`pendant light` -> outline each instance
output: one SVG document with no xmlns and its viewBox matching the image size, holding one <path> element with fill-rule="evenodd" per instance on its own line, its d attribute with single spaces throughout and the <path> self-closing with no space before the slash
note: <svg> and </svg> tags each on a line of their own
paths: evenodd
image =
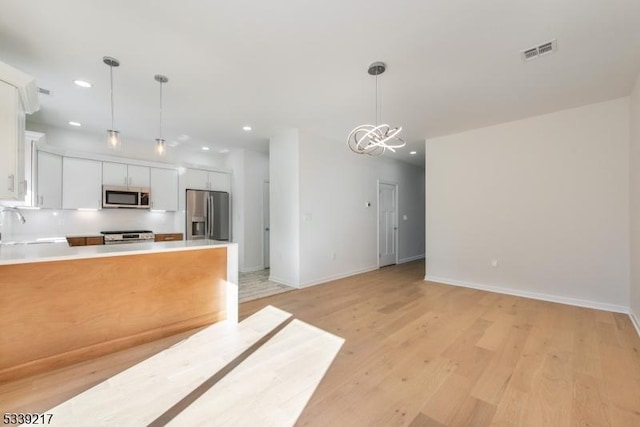
<svg viewBox="0 0 640 427">
<path fill-rule="evenodd" d="M 162 137 L 162 88 L 163 84 L 168 82 L 168 77 L 159 74 L 154 76 L 154 79 L 159 82 L 160 88 L 160 95 L 159 100 L 160 98 L 159 119 L 159 136 L 156 140 L 156 154 L 159 156 L 164 156 L 166 152 L 165 141 Z"/>
<path fill-rule="evenodd" d="M 368 69 L 368 74 L 374 75 L 376 79 L 375 94 L 375 125 L 366 124 L 358 126 L 351 131 L 347 140 L 349 148 L 354 152 L 358 154 L 367 154 L 373 156 L 382 155 L 387 149 L 393 152 L 398 148 L 404 147 L 407 144 L 401 139 L 398 136 L 402 129 L 401 127 L 392 128 L 387 124 L 378 124 L 381 108 L 378 107 L 378 76 L 386 71 L 386 64 L 382 62 L 373 62 Z"/>
<path fill-rule="evenodd" d="M 115 150 L 119 150 L 121 147 L 121 141 L 120 136 L 118 131 L 114 129 L 114 112 L 113 89 L 113 68 L 119 66 L 120 62 L 116 59 L 112 57 L 106 56 L 103 58 L 103 62 L 110 67 L 110 89 L 111 111 L 111 129 L 107 130 L 107 141 L 109 148 Z"/>
</svg>

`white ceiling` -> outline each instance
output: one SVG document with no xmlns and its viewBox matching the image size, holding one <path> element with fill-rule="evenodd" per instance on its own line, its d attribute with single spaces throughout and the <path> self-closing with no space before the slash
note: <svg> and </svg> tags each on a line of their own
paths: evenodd
<svg viewBox="0 0 640 427">
<path fill-rule="evenodd" d="M 349 0 L 239 0 L 233 1 L 103 0 L 2 0 L 0 18 L 0 59 L 36 77 L 39 86 L 53 91 L 50 97 L 41 96 L 42 109 L 31 120 L 65 128 L 69 119 L 81 122 L 85 131 L 104 132 L 109 126 L 109 68 L 101 62 L 105 54 L 120 59 L 121 66 L 114 70 L 116 126 L 126 144 L 127 138 L 152 141 L 158 134 L 158 84 L 152 77 L 160 72 L 171 79 L 164 88 L 164 135 L 170 141 L 184 134 L 192 138 L 174 149 L 199 150 L 205 143 L 215 149 L 242 147 L 266 151 L 268 138 L 282 128 L 301 127 L 342 142 L 353 126 L 374 121 L 374 78 L 366 74 L 369 63 L 380 59 L 388 64 L 387 72 L 379 78 L 383 97 L 382 121 L 402 126 L 407 148 L 389 156 L 424 165 L 424 139 L 627 95 L 640 69 L 640 2 L 636 0 L 494 0 L 490 2 L 473 0 Z M 519 56 L 520 50 L 557 38 L 558 52 L 526 63 Z M 92 89 L 80 89 L 71 82 L 80 78 L 94 83 Z M 253 132 L 243 132 L 242 125 L 252 125 Z M 417 150 L 419 155 L 409 156 L 409 150 Z"/>
</svg>

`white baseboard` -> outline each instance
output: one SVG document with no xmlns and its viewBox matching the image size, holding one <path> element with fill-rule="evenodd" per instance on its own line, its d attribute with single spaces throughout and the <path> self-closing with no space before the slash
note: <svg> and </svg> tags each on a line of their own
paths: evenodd
<svg viewBox="0 0 640 427">
<path fill-rule="evenodd" d="M 245 268 L 239 272 L 243 273 L 248 273 L 263 270 L 266 268 L 263 266 L 257 266 L 255 267 L 254 267 Z"/>
<path fill-rule="evenodd" d="M 426 275 L 424 280 L 456 286 L 464 287 L 487 291 L 504 294 L 528 298 L 576 306 L 596 309 L 620 313 L 629 314 L 629 308 L 624 306 L 579 299 L 541 293 L 525 291 L 515 289 L 485 285 L 439 277 Z"/>
<path fill-rule="evenodd" d="M 345 273 L 336 274 L 336 275 L 327 276 L 303 283 L 300 284 L 300 288 L 304 288 L 324 283 L 331 281 L 340 279 L 368 272 L 379 269 L 377 265 L 375 266 L 371 266 L 356 270 Z"/>
<path fill-rule="evenodd" d="M 269 281 L 283 285 L 299 289 L 301 287 L 297 284 L 293 284 L 289 281 L 285 279 L 282 279 L 272 275 L 270 275 L 268 279 Z"/>
<path fill-rule="evenodd" d="M 634 326 L 639 337 L 640 337 L 640 320 L 633 311 L 633 310 L 630 309 L 629 312 L 629 316 Z"/>
<path fill-rule="evenodd" d="M 401 264 L 417 260 L 423 259 L 425 258 L 425 254 L 421 254 L 419 255 L 403 258 L 398 260 L 398 264 Z"/>
</svg>

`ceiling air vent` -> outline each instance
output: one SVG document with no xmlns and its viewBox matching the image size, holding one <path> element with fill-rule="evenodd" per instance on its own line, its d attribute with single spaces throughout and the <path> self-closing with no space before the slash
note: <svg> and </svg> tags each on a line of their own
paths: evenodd
<svg viewBox="0 0 640 427">
<path fill-rule="evenodd" d="M 39 93 L 45 95 L 51 95 L 51 91 L 50 90 L 39 87 L 38 90 Z"/>
<path fill-rule="evenodd" d="M 544 55 L 552 53 L 557 50 L 557 43 L 555 39 L 548 42 L 521 51 L 522 56 L 523 60 L 528 61 Z"/>
</svg>

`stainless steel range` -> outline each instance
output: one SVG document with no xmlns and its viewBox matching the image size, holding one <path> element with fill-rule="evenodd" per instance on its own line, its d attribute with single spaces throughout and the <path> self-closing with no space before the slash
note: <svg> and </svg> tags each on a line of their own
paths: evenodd
<svg viewBox="0 0 640 427">
<path fill-rule="evenodd" d="M 148 230 L 135 230 L 131 231 L 100 231 L 104 236 L 104 245 L 115 244 L 133 243 L 148 242 L 153 242 L 155 237 L 153 232 Z"/>
</svg>

